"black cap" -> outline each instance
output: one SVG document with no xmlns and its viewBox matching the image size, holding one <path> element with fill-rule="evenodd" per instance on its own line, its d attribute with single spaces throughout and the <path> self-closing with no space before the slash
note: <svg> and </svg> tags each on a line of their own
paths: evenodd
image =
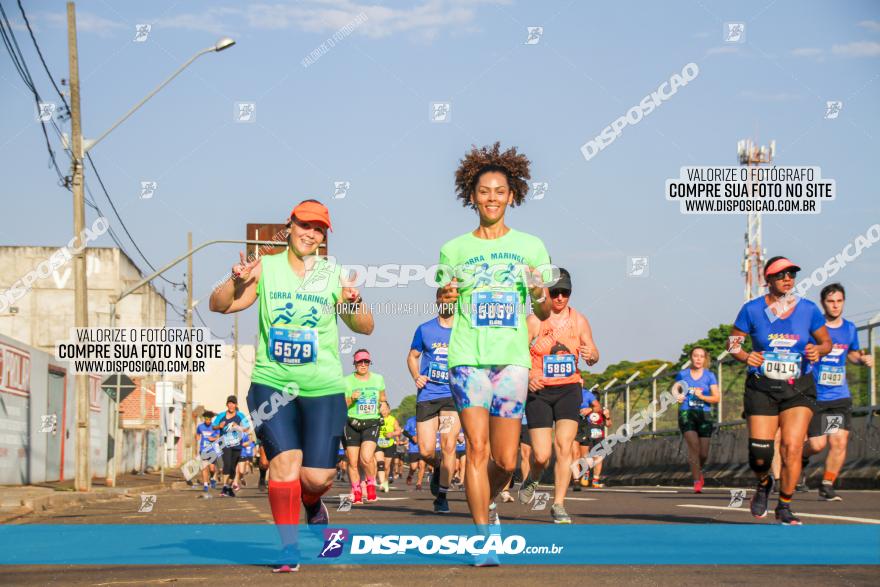
<svg viewBox="0 0 880 587">
<path fill-rule="evenodd" d="M 572 287 L 571 278 L 569 272 L 563 268 L 559 268 L 559 278 L 553 285 L 549 286 L 549 289 L 565 289 L 571 291 Z"/>
<path fill-rule="evenodd" d="M 231 402 L 237 405 L 238 403 L 237 396 L 235 395 L 231 395 L 227 397 L 226 403 L 227 403 Z"/>
</svg>

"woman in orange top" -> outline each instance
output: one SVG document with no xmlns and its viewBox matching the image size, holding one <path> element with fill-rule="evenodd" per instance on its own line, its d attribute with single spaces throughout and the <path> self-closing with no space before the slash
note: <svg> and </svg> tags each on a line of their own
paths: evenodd
<svg viewBox="0 0 880 587">
<path fill-rule="evenodd" d="M 527 423 L 532 446 L 532 459 L 530 476 L 523 480 L 518 497 L 522 503 L 529 503 L 533 498 L 538 482 L 551 456 L 551 450 L 555 450 L 555 494 L 551 512 L 554 523 L 572 523 L 563 504 L 571 472 L 572 444 L 577 432 L 582 394 L 582 379 L 577 365 L 580 357 L 589 365 L 595 364 L 599 358 L 587 317 L 568 306 L 572 287 L 570 273 L 560 268 L 560 278 L 549 290 L 552 308 L 551 316 L 543 322 L 534 315 L 529 315 L 527 321 L 532 364 L 529 376 L 529 393 L 526 406 Z M 555 438 L 552 433 L 555 422 Z"/>
</svg>

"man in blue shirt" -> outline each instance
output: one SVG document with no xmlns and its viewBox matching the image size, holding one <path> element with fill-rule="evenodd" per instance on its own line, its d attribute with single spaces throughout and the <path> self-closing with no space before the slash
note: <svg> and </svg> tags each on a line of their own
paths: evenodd
<svg viewBox="0 0 880 587">
<path fill-rule="evenodd" d="M 431 492 L 436 498 L 433 505 L 435 513 L 449 513 L 447 493 L 455 468 L 456 458 L 455 451 L 456 439 L 461 426 L 450 388 L 447 356 L 454 315 L 454 304 L 440 304 L 438 288 L 438 317 L 422 324 L 416 329 L 407 358 L 407 366 L 417 388 L 416 423 L 420 454 L 423 462 L 432 465 Z M 439 460 L 436 452 L 435 438 L 439 438 Z M 420 476 L 424 470 L 424 463 L 420 469 Z"/>
<path fill-rule="evenodd" d="M 232 487 L 233 483 L 237 488 L 239 476 L 237 465 L 241 457 L 243 434 L 252 434 L 250 423 L 246 415 L 238 409 L 238 401 L 236 395 L 230 395 L 227 399 L 227 410 L 215 417 L 212 423 L 213 429 L 221 431 L 221 439 L 223 462 L 224 485 L 221 491 L 221 496 L 236 497 Z"/>
<path fill-rule="evenodd" d="M 816 407 L 808 429 L 808 443 L 804 450 L 803 465 L 807 466 L 810 456 L 820 452 L 828 445 L 829 449 L 825 462 L 825 469 L 819 491 L 820 499 L 828 501 L 842 501 L 833 486 L 846 458 L 846 449 L 852 424 L 852 400 L 846 377 L 846 362 L 872 367 L 874 363 L 873 355 L 861 353 L 856 327 L 852 322 L 842 318 L 845 301 L 845 290 L 841 284 L 835 283 L 822 288 L 820 298 L 826 321 L 825 325 L 832 340 L 832 351 L 821 358 L 813 372 L 817 393 Z"/>
</svg>

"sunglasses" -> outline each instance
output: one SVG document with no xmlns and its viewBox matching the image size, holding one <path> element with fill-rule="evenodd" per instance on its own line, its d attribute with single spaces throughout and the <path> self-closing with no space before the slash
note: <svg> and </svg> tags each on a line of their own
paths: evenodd
<svg viewBox="0 0 880 587">
<path fill-rule="evenodd" d="M 560 295 L 566 297 L 570 297 L 571 291 L 570 289 L 554 288 L 549 290 L 549 294 L 552 299 Z"/>
<path fill-rule="evenodd" d="M 368 365 L 372 363 L 371 362 L 370 360 L 360 360 L 355 362 L 355 365 L 359 365 L 364 364 Z"/>
<path fill-rule="evenodd" d="M 785 270 L 778 273 L 769 276 L 770 279 L 774 279 L 776 280 L 780 279 L 789 278 L 794 279 L 797 275 L 797 271 L 791 270 Z"/>
</svg>

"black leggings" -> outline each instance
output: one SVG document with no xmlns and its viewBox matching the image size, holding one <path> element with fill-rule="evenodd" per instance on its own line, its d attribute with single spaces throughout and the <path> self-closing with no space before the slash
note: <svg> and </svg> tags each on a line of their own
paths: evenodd
<svg viewBox="0 0 880 587">
<path fill-rule="evenodd" d="M 240 460 L 242 450 L 240 446 L 235 447 L 224 447 L 222 455 L 223 461 L 223 475 L 234 476 L 236 467 Z"/>
</svg>

